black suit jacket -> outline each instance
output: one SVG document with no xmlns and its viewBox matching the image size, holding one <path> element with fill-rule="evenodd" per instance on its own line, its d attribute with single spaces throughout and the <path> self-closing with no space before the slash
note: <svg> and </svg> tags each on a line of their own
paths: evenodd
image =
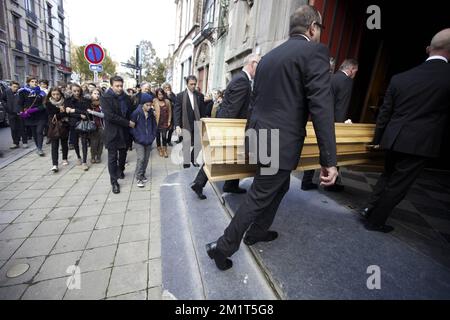
<svg viewBox="0 0 450 320">
<path fill-rule="evenodd" d="M 334 99 L 335 115 L 335 122 L 344 123 L 347 119 L 347 115 L 352 93 L 353 79 L 349 78 L 343 71 L 339 71 L 331 76 L 331 86 Z"/>
<path fill-rule="evenodd" d="M 450 65 L 441 60 L 430 60 L 417 67 L 393 77 L 387 90 L 383 106 L 380 109 L 373 144 L 380 144 L 383 149 L 421 156 L 430 157 L 438 157 L 443 139 L 445 129 L 449 122 L 450 104 Z"/>
<path fill-rule="evenodd" d="M 247 119 L 248 110 L 252 91 L 250 79 L 244 71 L 241 71 L 232 79 L 226 88 L 224 98 L 217 115 L 217 118 L 224 118 Z"/>
<path fill-rule="evenodd" d="M 174 110 L 174 125 L 193 132 L 194 130 L 194 121 L 198 121 L 201 119 L 196 119 L 191 103 L 189 98 L 185 99 L 187 104 L 186 109 L 187 111 L 185 115 L 183 112 L 183 106 L 182 106 L 184 98 L 183 97 L 187 89 L 177 95 Z M 204 104 L 204 100 L 201 94 L 194 90 L 194 99 L 197 99 L 197 105 L 199 109 L 200 118 L 204 117 L 204 111 L 205 109 Z M 187 122 L 186 121 L 190 124 L 190 128 L 186 128 L 183 124 Z"/>
<path fill-rule="evenodd" d="M 279 129 L 280 151 L 280 170 L 293 170 L 297 168 L 306 134 L 306 125 L 310 114 L 311 114 L 320 150 L 320 165 L 327 167 L 336 166 L 336 145 L 334 121 L 334 109 L 330 85 L 329 60 L 329 53 L 327 48 L 322 44 L 307 41 L 303 36 L 294 36 L 287 41 L 264 56 L 258 66 L 254 82 L 253 92 L 251 101 L 248 128 L 261 129 Z M 269 139 L 270 145 L 273 140 Z"/>
<path fill-rule="evenodd" d="M 104 115 L 105 128 L 104 131 L 104 144 L 107 149 L 123 149 L 127 148 L 130 137 L 129 132 L 129 123 L 133 107 L 132 106 L 132 102 L 130 97 L 124 93 L 125 98 L 128 106 L 127 111 L 125 115 L 122 114 L 119 98 L 109 89 L 101 98 L 100 104 Z"/>
</svg>

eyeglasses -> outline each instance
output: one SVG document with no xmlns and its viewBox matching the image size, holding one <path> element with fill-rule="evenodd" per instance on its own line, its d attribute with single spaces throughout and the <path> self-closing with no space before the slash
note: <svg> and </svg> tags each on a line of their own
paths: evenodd
<svg viewBox="0 0 450 320">
<path fill-rule="evenodd" d="M 325 28 L 325 26 L 323 24 L 316 22 L 313 23 L 318 26 L 320 29 L 324 30 Z"/>
</svg>

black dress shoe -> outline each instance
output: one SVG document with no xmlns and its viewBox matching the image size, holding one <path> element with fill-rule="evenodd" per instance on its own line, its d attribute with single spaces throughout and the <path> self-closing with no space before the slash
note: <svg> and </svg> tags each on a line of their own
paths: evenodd
<svg viewBox="0 0 450 320">
<path fill-rule="evenodd" d="M 112 185 L 112 192 L 115 194 L 119 194 L 120 192 L 120 187 L 118 183 L 116 183 Z"/>
<path fill-rule="evenodd" d="M 200 165 L 196 163 L 191 164 L 195 167 L 200 167 Z"/>
<path fill-rule="evenodd" d="M 229 259 L 222 253 L 217 249 L 217 243 L 215 242 L 206 245 L 206 250 L 209 257 L 214 260 L 216 265 L 219 270 L 225 271 L 231 268 L 232 268 L 233 264 L 231 260 Z"/>
<path fill-rule="evenodd" d="M 191 187 L 192 190 L 196 193 L 200 200 L 206 200 L 207 198 L 202 192 L 203 188 L 200 186 L 196 184 L 193 184 Z"/>
<path fill-rule="evenodd" d="M 343 192 L 345 188 L 343 185 L 335 184 L 333 186 L 329 186 L 324 188 L 325 191 L 332 192 Z"/>
<path fill-rule="evenodd" d="M 251 246 L 259 242 L 270 242 L 276 240 L 278 237 L 278 233 L 274 231 L 268 231 L 265 236 L 261 237 L 256 237 L 246 236 L 244 239 L 244 243 L 249 246 Z"/>
<path fill-rule="evenodd" d="M 240 187 L 236 188 L 223 188 L 223 192 L 228 193 L 239 194 L 243 194 L 247 193 L 247 190 L 242 188 L 238 188 Z"/>
<path fill-rule="evenodd" d="M 185 164 L 184 163 L 183 168 L 186 169 L 190 168 L 190 164 Z"/>
<path fill-rule="evenodd" d="M 310 183 L 306 184 L 302 184 L 301 188 L 303 191 L 316 190 L 318 189 L 318 185 L 313 183 Z"/>
<path fill-rule="evenodd" d="M 372 231 L 384 233 L 389 233 L 395 230 L 394 227 L 387 225 L 383 225 L 377 226 L 372 224 L 368 222 L 367 221 L 364 225 L 365 229 L 369 231 Z"/>
<path fill-rule="evenodd" d="M 173 147 L 173 146 L 172 142 L 168 142 L 168 146 Z"/>
<path fill-rule="evenodd" d="M 121 180 L 125 179 L 125 175 L 123 171 L 122 170 L 119 174 L 119 179 L 123 179 Z"/>
</svg>

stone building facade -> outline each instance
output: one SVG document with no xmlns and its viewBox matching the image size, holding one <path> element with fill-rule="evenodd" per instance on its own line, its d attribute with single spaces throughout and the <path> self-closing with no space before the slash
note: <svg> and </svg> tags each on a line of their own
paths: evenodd
<svg viewBox="0 0 450 320">
<path fill-rule="evenodd" d="M 62 81 L 68 81 L 72 72 L 70 65 L 70 37 L 66 14 L 64 10 L 64 0 L 0 0 L 0 79 L 15 80 L 24 83 L 27 76 L 32 75 L 42 79 L 49 79 L 52 85 Z"/>
</svg>

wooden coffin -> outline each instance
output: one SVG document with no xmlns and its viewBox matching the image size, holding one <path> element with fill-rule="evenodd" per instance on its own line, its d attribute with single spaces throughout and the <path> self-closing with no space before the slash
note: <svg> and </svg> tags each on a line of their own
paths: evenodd
<svg viewBox="0 0 450 320">
<path fill-rule="evenodd" d="M 235 179 L 241 179 L 254 176 L 256 171 L 256 166 L 245 164 L 245 130 L 246 120 L 232 119 L 204 118 L 202 122 L 202 148 L 206 175 L 213 182 Z M 340 124 L 336 124 L 337 155 L 339 166 L 346 166 L 363 165 L 367 167 L 380 168 L 383 154 L 379 152 L 374 152 L 368 147 L 373 139 L 375 124 Z M 319 150 L 313 126 L 310 121 L 307 125 L 307 135 L 297 170 L 302 171 L 320 168 L 319 159 Z"/>
</svg>

